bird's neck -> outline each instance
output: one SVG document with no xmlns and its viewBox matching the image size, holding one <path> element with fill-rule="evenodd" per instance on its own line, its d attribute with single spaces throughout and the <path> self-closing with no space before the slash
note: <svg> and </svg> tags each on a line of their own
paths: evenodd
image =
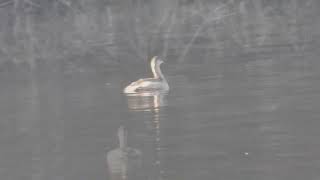
<svg viewBox="0 0 320 180">
<path fill-rule="evenodd" d="M 127 138 L 125 130 L 121 129 L 119 132 L 118 136 L 119 138 L 119 143 L 120 149 L 125 149 L 127 146 Z"/>
<path fill-rule="evenodd" d="M 165 79 L 161 71 L 160 66 L 160 65 L 155 64 L 151 64 L 151 68 L 153 75 L 155 79 L 164 80 L 165 80 Z"/>
</svg>

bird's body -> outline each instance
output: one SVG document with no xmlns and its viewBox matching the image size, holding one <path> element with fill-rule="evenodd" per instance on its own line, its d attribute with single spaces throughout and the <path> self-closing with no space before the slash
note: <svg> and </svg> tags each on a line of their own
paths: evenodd
<svg viewBox="0 0 320 180">
<path fill-rule="evenodd" d="M 151 69 L 154 77 L 152 78 L 150 78 L 140 79 L 130 84 L 124 89 L 124 93 L 136 93 L 145 92 L 162 91 L 164 92 L 169 90 L 169 86 L 161 71 L 160 66 L 163 62 L 162 60 L 157 57 L 153 57 L 150 64 L 151 64 Z"/>
</svg>

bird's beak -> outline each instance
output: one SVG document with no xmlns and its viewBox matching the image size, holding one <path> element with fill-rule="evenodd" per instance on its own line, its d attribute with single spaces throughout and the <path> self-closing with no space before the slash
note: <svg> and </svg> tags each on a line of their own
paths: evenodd
<svg viewBox="0 0 320 180">
<path fill-rule="evenodd" d="M 158 61 L 159 59 L 160 64 L 164 63 L 164 62 L 161 58 L 157 57 Z"/>
</svg>

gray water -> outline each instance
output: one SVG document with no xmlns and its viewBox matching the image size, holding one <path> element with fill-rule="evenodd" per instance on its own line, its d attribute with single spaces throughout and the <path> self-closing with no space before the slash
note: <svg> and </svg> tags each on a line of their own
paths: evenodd
<svg viewBox="0 0 320 180">
<path fill-rule="evenodd" d="M 38 81 L 38 97 L 32 97 L 32 86 L 21 74 L 14 77 L 2 76 L 1 81 L 7 85 L 1 88 L 1 106 L 1 157 L 0 170 L 2 179 L 46 179 L 97 179 L 124 178 L 110 172 L 106 159 L 107 153 L 118 147 L 117 131 L 120 126 L 126 127 L 128 135 L 128 146 L 142 152 L 138 157 L 129 157 L 127 164 L 131 169 L 127 174 L 127 179 L 247 179 L 297 179 L 320 179 L 319 134 L 319 88 L 318 57 L 313 53 L 298 54 L 287 53 L 279 55 L 271 55 L 267 58 L 250 58 L 236 58 L 210 59 L 210 66 L 206 64 L 183 64 L 180 68 L 186 71 L 175 71 L 170 62 L 162 66 L 171 87 L 170 93 L 166 95 L 156 95 L 152 97 L 127 97 L 121 92 L 125 84 L 120 84 L 117 76 L 99 76 L 95 74 L 83 73 L 63 76 L 62 80 L 57 76 L 42 76 Z M 131 165 L 132 158 L 141 161 L 140 165 Z"/>
<path fill-rule="evenodd" d="M 35 1 L 33 5 L 26 1 L 0 2 L 0 171 L 0 180 L 89 180 L 178 180 L 213 180 L 320 180 L 320 123 L 319 24 L 319 2 L 311 0 L 301 1 L 294 0 L 278 1 L 247 0 L 222 2 L 218 1 L 140 1 Z M 170 85 L 169 94 L 154 94 L 150 96 L 127 96 L 121 92 L 127 84 L 137 79 L 150 76 L 148 57 L 160 55 L 165 61 L 161 68 Z M 119 135 L 125 143 L 125 148 L 119 148 Z"/>
</svg>

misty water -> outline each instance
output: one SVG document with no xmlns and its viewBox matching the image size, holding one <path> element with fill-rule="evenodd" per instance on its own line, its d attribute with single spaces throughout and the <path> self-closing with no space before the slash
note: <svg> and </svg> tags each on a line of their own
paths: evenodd
<svg viewBox="0 0 320 180">
<path fill-rule="evenodd" d="M 128 147 L 140 150 L 141 165 L 133 165 L 134 172 L 128 173 L 128 179 L 268 179 L 319 179 L 319 120 L 320 114 L 317 107 L 319 107 L 318 58 L 312 52 L 301 55 L 285 53 L 280 55 L 271 55 L 266 58 L 235 58 L 207 59 L 212 61 L 209 69 L 204 65 L 185 63 L 180 67 L 184 71 L 175 71 L 177 64 L 168 63 L 162 66 L 171 87 L 170 94 L 145 97 L 125 96 L 122 92 L 123 85 L 117 76 L 105 76 L 93 74 L 79 73 L 68 76 L 64 76 L 62 80 L 56 77 L 41 77 L 39 81 L 38 101 L 34 102 L 34 98 L 30 97 L 31 85 L 21 73 L 14 77 L 1 77 L 2 88 L 1 95 L 1 113 L 1 175 L 7 179 L 23 179 L 31 175 L 40 179 L 108 179 L 110 175 L 106 159 L 107 153 L 119 147 L 117 133 L 120 126 L 127 128 Z"/>
<path fill-rule="evenodd" d="M 193 180 L 197 179 L 238 180 L 318 180 L 320 176 L 320 128 L 319 41 L 319 3 L 312 1 L 301 3 L 291 0 L 288 7 L 279 3 L 264 4 L 259 1 L 240 1 L 248 3 L 232 4 L 241 14 L 230 15 L 235 19 L 226 19 L 210 28 L 210 22 L 199 17 L 188 18 L 188 8 L 199 14 L 196 2 L 177 6 L 175 20 L 182 18 L 185 24 L 172 25 L 163 23 L 169 29 L 154 35 L 146 33 L 141 28 L 152 30 L 145 21 L 145 27 L 139 27 L 139 20 L 143 21 L 149 15 L 152 20 L 162 20 L 158 4 L 169 13 L 171 0 L 163 4 L 154 2 L 143 6 L 142 1 L 132 2 L 138 18 L 134 20 L 117 15 L 117 8 L 124 10 L 123 3 L 116 7 L 104 3 L 105 8 L 93 12 L 87 9 L 88 14 L 67 15 L 63 21 L 75 21 L 76 36 L 59 36 L 56 32 L 70 33 L 68 24 L 61 24 L 61 18 L 50 18 L 62 28 L 44 32 L 53 36 L 45 41 L 36 27 L 25 27 L 20 29 L 26 31 L 23 51 L 11 52 L 14 47 L 19 49 L 19 40 L 15 46 L 2 43 L 0 47 L 0 179 L 9 180 L 85 180 L 89 179 L 102 180 Z M 157 93 L 142 96 L 128 96 L 122 93 L 124 87 L 131 82 L 140 78 L 151 76 L 148 57 L 160 55 L 165 61 L 161 68 L 171 88 L 167 94 Z M 105 32 L 103 21 L 111 21 L 109 16 L 114 17 L 109 42 L 95 42 L 93 46 L 79 45 L 89 39 L 99 40 Z M 44 29 L 46 24 L 35 19 L 23 19 L 21 15 L 21 21 L 34 23 Z M 78 11 L 79 6 L 66 0 L 62 2 Z M 89 21 L 98 30 L 84 29 Z M 149 8 L 155 8 L 155 14 L 148 12 Z M 215 15 L 203 10 L 204 15 Z M 194 22 L 203 22 L 194 28 Z M 128 28 L 128 22 L 135 30 Z M 133 37 L 131 30 L 138 35 Z M 2 35 L 9 32 L 1 31 Z"/>
</svg>

